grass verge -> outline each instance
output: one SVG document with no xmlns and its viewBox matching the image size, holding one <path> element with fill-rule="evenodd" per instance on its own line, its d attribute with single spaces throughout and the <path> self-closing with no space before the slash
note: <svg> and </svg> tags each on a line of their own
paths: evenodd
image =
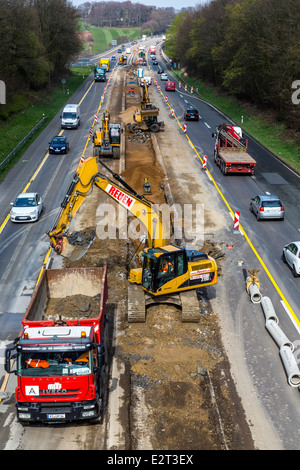
<svg viewBox="0 0 300 470">
<path fill-rule="evenodd" d="M 194 90 L 198 92 L 200 97 L 220 110 L 238 125 L 239 125 L 248 133 L 297 172 L 300 174 L 300 135 L 287 128 L 284 124 L 277 121 L 275 115 L 272 111 L 262 111 L 246 102 L 242 102 L 233 97 L 223 94 L 217 89 L 212 86 L 209 86 L 202 81 L 191 77 L 185 77 L 182 71 L 176 71 L 176 74 L 190 86 L 193 86 Z"/>
</svg>

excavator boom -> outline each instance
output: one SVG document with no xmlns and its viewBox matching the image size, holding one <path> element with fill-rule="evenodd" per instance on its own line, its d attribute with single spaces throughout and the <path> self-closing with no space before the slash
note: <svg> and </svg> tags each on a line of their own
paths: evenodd
<svg viewBox="0 0 300 470">
<path fill-rule="evenodd" d="M 112 199 L 125 208 L 140 221 L 146 233 L 149 247 L 156 247 L 164 245 L 165 241 L 165 229 L 160 212 L 152 202 L 132 189 L 119 175 L 113 172 L 105 164 L 94 157 L 86 159 L 75 174 L 64 199 L 61 205 L 61 209 L 51 231 L 47 232 L 51 245 L 57 253 L 69 258 L 70 244 L 68 230 L 71 221 L 88 195 L 92 192 L 94 185 L 106 193 Z M 99 172 L 99 162 L 112 174 L 113 178 L 122 184 L 122 187 L 115 183 L 107 177 Z M 77 255 L 77 259 L 81 257 L 86 251 L 91 244 L 89 240 L 87 245 L 82 245 L 80 250 L 81 256 Z"/>
</svg>

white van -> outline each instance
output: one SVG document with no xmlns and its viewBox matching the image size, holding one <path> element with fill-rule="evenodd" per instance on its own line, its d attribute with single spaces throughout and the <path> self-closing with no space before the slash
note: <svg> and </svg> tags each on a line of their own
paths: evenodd
<svg viewBox="0 0 300 470">
<path fill-rule="evenodd" d="M 80 124 L 80 110 L 79 105 L 75 104 L 68 104 L 64 107 L 62 115 L 60 116 L 61 120 L 61 127 L 62 129 L 67 128 L 75 128 L 77 129 Z"/>
</svg>

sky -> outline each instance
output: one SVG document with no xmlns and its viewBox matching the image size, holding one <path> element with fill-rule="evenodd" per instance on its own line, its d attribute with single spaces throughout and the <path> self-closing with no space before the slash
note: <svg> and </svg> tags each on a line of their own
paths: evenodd
<svg viewBox="0 0 300 470">
<path fill-rule="evenodd" d="M 198 5 L 199 4 L 203 3 L 203 0 L 130 0 L 132 4 L 137 3 L 138 3 L 149 6 L 149 5 L 153 5 L 157 7 L 158 8 L 162 8 L 173 7 L 176 9 L 174 10 L 179 10 L 184 7 L 194 7 Z M 75 7 L 81 4 L 85 3 L 85 0 L 71 0 L 71 2 Z M 98 0 L 86 0 L 89 1 L 98 1 Z M 103 1 L 104 0 L 100 0 L 99 1 Z M 122 1 L 124 0 L 120 0 L 118 1 Z"/>
</svg>

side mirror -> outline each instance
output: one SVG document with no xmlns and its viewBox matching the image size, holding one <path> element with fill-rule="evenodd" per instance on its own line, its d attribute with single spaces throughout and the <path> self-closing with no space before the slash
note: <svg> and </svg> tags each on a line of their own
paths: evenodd
<svg viewBox="0 0 300 470">
<path fill-rule="evenodd" d="M 12 370 L 11 367 L 12 366 L 11 361 L 15 359 L 17 356 L 17 354 L 15 344 L 12 344 L 8 346 L 5 351 L 5 363 L 4 367 L 6 372 L 9 374 L 13 373 L 16 374 L 17 374 L 17 370 Z"/>
</svg>

